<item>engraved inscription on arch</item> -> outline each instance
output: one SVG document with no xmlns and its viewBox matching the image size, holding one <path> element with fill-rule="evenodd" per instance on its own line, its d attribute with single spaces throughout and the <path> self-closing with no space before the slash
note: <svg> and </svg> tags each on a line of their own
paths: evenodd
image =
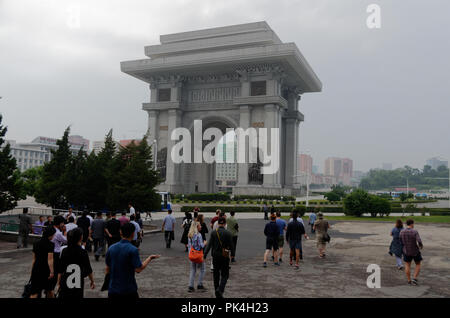
<svg viewBox="0 0 450 318">
<path fill-rule="evenodd" d="M 222 101 L 231 100 L 235 97 L 240 96 L 240 87 L 220 87 L 216 88 L 212 88 L 196 89 L 189 90 L 188 94 L 189 102 L 199 102 Z"/>
</svg>

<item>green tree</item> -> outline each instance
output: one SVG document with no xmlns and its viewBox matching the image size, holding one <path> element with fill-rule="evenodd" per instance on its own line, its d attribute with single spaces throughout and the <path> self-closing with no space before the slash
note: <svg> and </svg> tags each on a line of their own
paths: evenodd
<svg viewBox="0 0 450 318">
<path fill-rule="evenodd" d="M 406 193 L 402 192 L 401 194 L 400 192 L 399 199 L 402 201 L 400 202 L 404 202 L 408 199 L 408 195 Z"/>
<path fill-rule="evenodd" d="M 336 193 L 333 191 L 329 192 L 328 192 L 324 194 L 324 196 L 328 201 L 333 202 L 340 201 L 341 197 Z"/>
<path fill-rule="evenodd" d="M 39 166 L 40 167 L 36 167 L 28 169 L 21 174 L 21 178 L 23 179 L 24 185 L 24 189 L 25 195 L 30 196 L 34 196 L 39 186 L 39 183 L 41 179 L 42 175 L 43 167 Z"/>
<path fill-rule="evenodd" d="M 357 189 L 344 198 L 343 203 L 344 201 L 344 212 L 346 215 L 359 216 L 366 212 L 369 212 L 370 208 L 371 198 L 368 192 L 362 189 Z"/>
<path fill-rule="evenodd" d="M 108 177 L 109 182 L 107 202 L 110 208 L 121 210 L 125 209 L 130 201 L 136 209 L 142 211 L 148 211 L 155 210 L 160 208 L 160 196 L 156 194 L 154 188 L 160 182 L 158 172 L 153 169 L 152 153 L 151 148 L 144 137 L 137 146 L 133 141 L 130 145 L 121 148 L 114 158 Z"/>
<path fill-rule="evenodd" d="M 389 200 L 380 197 L 375 195 L 370 195 L 370 202 L 368 210 L 372 217 L 376 217 L 379 213 L 380 216 L 389 215 L 391 211 L 391 205 L 389 201 Z"/>
<path fill-rule="evenodd" d="M 71 155 L 69 162 L 63 175 L 60 182 L 64 185 L 63 194 L 68 204 L 75 207 L 80 210 L 84 209 L 87 205 L 87 191 L 86 187 L 87 171 L 87 155 L 85 151 L 81 148 L 78 152 L 76 156 Z"/>
<path fill-rule="evenodd" d="M 0 113 L 0 213 L 12 209 L 17 206 L 18 200 L 25 198 L 23 187 L 23 182 L 20 176 L 20 173 L 17 169 L 16 159 L 12 157 L 11 152 L 10 145 L 6 142 L 4 138 L 8 129 L 2 125 L 2 116 Z"/>
<path fill-rule="evenodd" d="M 58 148 L 56 151 L 52 150 L 52 159 L 43 166 L 41 182 L 39 182 L 39 186 L 35 194 L 36 201 L 39 203 L 45 204 L 54 208 L 65 209 L 69 205 L 65 194 L 67 187 L 67 183 L 66 172 L 71 163 L 72 155 L 70 151 L 70 146 L 68 141 L 68 137 L 70 132 L 70 126 L 65 131 L 62 139 L 57 141 Z"/>
</svg>

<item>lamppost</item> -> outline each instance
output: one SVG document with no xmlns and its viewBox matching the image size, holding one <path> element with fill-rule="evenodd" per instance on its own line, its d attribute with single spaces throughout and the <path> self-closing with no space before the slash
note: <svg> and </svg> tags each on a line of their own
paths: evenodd
<svg viewBox="0 0 450 318">
<path fill-rule="evenodd" d="M 155 151 L 154 152 L 154 169 L 156 172 L 157 168 L 157 151 L 158 153 L 157 146 L 157 141 L 155 138 L 153 141 Z"/>
</svg>

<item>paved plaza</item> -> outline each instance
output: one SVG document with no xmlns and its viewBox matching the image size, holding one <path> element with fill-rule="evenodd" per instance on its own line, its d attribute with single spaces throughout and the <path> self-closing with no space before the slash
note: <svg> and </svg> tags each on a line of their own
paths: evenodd
<svg viewBox="0 0 450 318">
<path fill-rule="evenodd" d="M 380 222 L 331 222 L 333 228 L 330 232 L 331 240 L 326 259 L 318 259 L 314 239 L 304 242 L 304 257 L 298 272 L 289 266 L 287 254 L 283 257 L 284 262 L 279 268 L 270 264 L 266 269 L 261 266 L 265 245 L 263 233 L 264 221 L 260 219 L 241 219 L 237 253 L 237 263 L 231 266 L 230 276 L 224 296 L 241 298 L 250 297 L 300 298 L 311 297 L 450 297 L 450 248 L 448 244 L 450 236 L 450 225 L 416 224 L 424 244 L 422 273 L 419 278 L 420 286 L 407 286 L 404 272 L 396 269 L 394 257 L 389 256 L 387 252 L 390 242 L 389 233 L 393 224 Z M 179 241 L 181 236 L 181 228 L 176 233 L 173 248 L 169 250 L 164 247 L 163 233 L 145 235 L 141 251 L 142 258 L 150 254 L 161 254 L 161 258 L 151 263 L 149 267 L 140 274 L 136 274 L 140 296 L 145 298 L 174 297 L 188 298 L 213 297 L 213 288 L 212 275 L 209 269 L 209 257 L 205 281 L 206 292 L 187 293 L 187 287 L 189 272 L 189 262 L 183 246 Z M 31 267 L 32 255 L 30 250 L 0 252 L 0 297 L 20 297 L 24 285 L 28 280 Z M 108 293 L 99 291 L 103 281 L 104 263 L 103 258 L 97 263 L 91 255 L 91 261 L 97 286 L 95 291 L 85 289 L 85 297 L 94 298 L 106 298 Z M 366 286 L 367 276 L 366 269 L 369 264 L 378 264 L 381 268 L 381 289 L 371 289 Z M 161 220 L 155 220 L 154 224 L 161 224 Z M 178 229 L 182 220 L 177 219 Z"/>
</svg>

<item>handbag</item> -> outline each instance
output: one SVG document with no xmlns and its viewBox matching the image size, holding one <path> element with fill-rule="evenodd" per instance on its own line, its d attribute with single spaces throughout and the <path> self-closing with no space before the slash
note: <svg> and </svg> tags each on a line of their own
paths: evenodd
<svg viewBox="0 0 450 318">
<path fill-rule="evenodd" d="M 222 241 L 221 243 L 220 237 L 218 231 L 218 229 L 216 229 L 216 233 L 219 240 L 219 242 L 221 246 L 222 250 L 222 256 L 225 258 L 230 258 L 230 250 L 223 248 Z"/>
<path fill-rule="evenodd" d="M 31 294 L 31 290 L 32 286 L 31 281 L 31 277 L 27 284 L 24 285 L 24 290 L 22 294 L 22 298 L 30 298 Z"/>
<path fill-rule="evenodd" d="M 324 240 L 325 242 L 329 243 L 331 239 L 328 233 L 325 233 Z"/>
<path fill-rule="evenodd" d="M 197 250 L 194 247 L 194 245 L 192 239 L 191 240 L 191 248 L 189 252 L 189 260 L 195 263 L 199 264 L 203 262 L 204 257 L 203 253 L 203 249 Z"/>
</svg>

